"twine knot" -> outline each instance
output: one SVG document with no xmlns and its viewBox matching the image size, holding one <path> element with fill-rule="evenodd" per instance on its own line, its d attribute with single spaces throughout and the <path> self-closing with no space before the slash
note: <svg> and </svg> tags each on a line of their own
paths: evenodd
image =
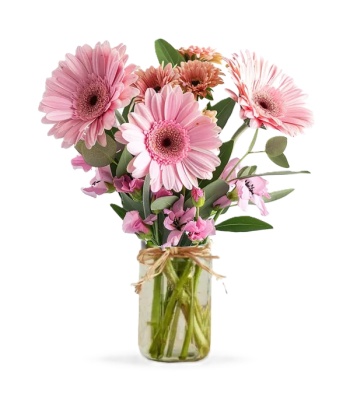
<svg viewBox="0 0 350 400">
<path fill-rule="evenodd" d="M 224 276 L 218 274 L 206 266 L 200 259 L 216 259 L 220 257 L 211 255 L 209 243 L 208 245 L 202 246 L 180 247 L 170 247 L 163 250 L 160 248 L 149 248 L 140 250 L 140 251 L 136 259 L 142 264 L 149 266 L 143 278 L 134 284 L 136 293 L 140 293 L 143 284 L 147 281 L 151 280 L 163 272 L 170 260 L 174 258 L 189 258 L 202 269 L 219 279 L 224 278 Z"/>
</svg>

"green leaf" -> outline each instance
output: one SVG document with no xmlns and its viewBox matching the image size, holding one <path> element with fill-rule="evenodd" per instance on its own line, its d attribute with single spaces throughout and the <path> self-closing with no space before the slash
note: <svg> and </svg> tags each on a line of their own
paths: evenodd
<svg viewBox="0 0 350 400">
<path fill-rule="evenodd" d="M 217 117 L 217 125 L 223 129 L 231 115 L 233 111 L 234 107 L 236 103 L 232 98 L 227 98 L 222 100 L 216 104 L 212 106 L 211 107 L 210 102 L 207 106 L 207 110 L 216 110 L 217 112 L 216 119 Z"/>
<path fill-rule="evenodd" d="M 220 223 L 216 225 L 216 229 L 220 231 L 237 232 L 244 232 L 255 231 L 259 230 L 272 229 L 273 227 L 269 224 L 265 222 L 255 218 L 248 216 L 243 216 L 239 217 L 234 217 Z"/>
<path fill-rule="evenodd" d="M 134 105 L 134 99 L 132 99 L 128 105 L 123 109 L 122 116 L 125 121 L 128 122 L 128 114 L 133 111 Z"/>
<path fill-rule="evenodd" d="M 208 185 L 203 189 L 205 194 L 205 201 L 204 205 L 200 208 L 199 212 L 201 217 L 205 219 L 209 217 L 213 209 L 213 203 L 228 192 L 230 186 L 224 181 L 220 179 L 213 182 Z M 190 198 L 186 203 L 186 206 L 190 200 L 191 203 L 192 201 Z M 192 205 L 188 205 L 189 208 Z"/>
<path fill-rule="evenodd" d="M 199 187 L 202 188 L 210 183 L 219 179 L 219 177 L 229 161 L 233 150 L 234 142 L 231 140 L 228 141 L 223 143 L 220 148 L 220 152 L 218 157 L 220 158 L 221 162 L 220 164 L 213 173 L 213 177 L 210 181 L 208 180 L 201 180 L 199 183 Z"/>
<path fill-rule="evenodd" d="M 272 138 L 271 138 L 266 142 L 265 149 L 266 154 L 271 158 L 272 157 L 276 157 L 282 155 L 286 148 L 287 144 L 287 137 L 283 136 L 277 136 Z"/>
<path fill-rule="evenodd" d="M 112 208 L 118 215 L 122 220 L 124 219 L 126 212 L 123 208 L 115 204 L 110 204 L 110 205 Z"/>
<path fill-rule="evenodd" d="M 153 211 L 162 210 L 166 208 L 170 208 L 174 203 L 174 202 L 178 200 L 178 197 L 176 196 L 165 196 L 157 199 L 151 203 L 151 210 Z"/>
<path fill-rule="evenodd" d="M 268 199 L 264 198 L 264 202 L 267 203 L 272 202 L 276 200 L 278 200 L 286 196 L 294 191 L 294 189 L 285 189 L 283 190 L 277 191 L 269 193 L 270 195 L 270 199 Z"/>
<path fill-rule="evenodd" d="M 116 176 L 119 177 L 127 173 L 127 167 L 129 163 L 132 159 L 133 157 L 129 152 L 127 149 L 127 147 L 124 147 L 123 151 L 120 158 L 116 171 Z"/>
<path fill-rule="evenodd" d="M 277 171 L 273 172 L 269 172 L 256 174 L 252 174 L 243 178 L 238 178 L 240 179 L 244 179 L 259 176 L 269 176 L 280 175 L 284 175 L 303 174 L 310 174 L 310 172 L 308 171 Z"/>
<path fill-rule="evenodd" d="M 247 167 L 243 167 L 238 173 L 237 176 L 238 178 L 243 177 L 241 178 L 254 174 L 257 168 L 257 166 L 245 166 Z"/>
<path fill-rule="evenodd" d="M 165 66 L 169 63 L 171 63 L 173 67 L 174 66 L 176 65 L 180 65 L 180 63 L 185 61 L 184 57 L 171 45 L 163 39 L 159 39 L 155 41 L 155 50 L 158 60 L 160 64 L 164 63 Z"/>
<path fill-rule="evenodd" d="M 147 218 L 150 214 L 150 178 L 149 173 L 144 180 L 143 189 L 143 206 L 145 218 Z"/>
<path fill-rule="evenodd" d="M 97 143 L 90 149 L 87 148 L 84 141 L 80 141 L 76 144 L 75 148 L 83 157 L 86 163 L 92 166 L 97 167 L 103 167 L 108 165 L 114 162 L 114 158 L 117 150 L 117 144 L 114 139 L 107 135 L 106 134 L 107 145 L 104 147 Z"/>
<path fill-rule="evenodd" d="M 268 156 L 272 162 L 273 162 L 277 165 L 284 168 L 289 168 L 289 164 L 287 159 L 285 155 L 284 154 L 280 154 L 280 155 L 273 157 L 269 155 Z"/>
<path fill-rule="evenodd" d="M 145 219 L 143 206 L 142 202 L 137 202 L 132 199 L 131 198 L 130 196 L 125 193 L 119 193 L 122 200 L 122 202 L 123 206 L 126 211 L 131 211 L 135 210 L 138 211 L 142 219 Z"/>
</svg>

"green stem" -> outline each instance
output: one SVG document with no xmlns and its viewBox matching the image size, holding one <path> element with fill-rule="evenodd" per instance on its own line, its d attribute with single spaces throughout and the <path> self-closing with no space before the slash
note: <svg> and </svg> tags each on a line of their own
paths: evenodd
<svg viewBox="0 0 350 400">
<path fill-rule="evenodd" d="M 256 141 L 258 133 L 258 129 L 256 129 L 255 133 L 247 151 L 242 158 L 237 161 L 237 162 L 232 168 L 225 179 L 226 182 L 230 182 L 229 178 L 232 174 L 238 165 L 240 163 L 250 154 L 251 154 L 252 151 Z M 237 178 L 235 178 L 230 179 L 233 180 Z M 239 130 L 236 132 L 237 133 Z"/>
<path fill-rule="evenodd" d="M 235 143 L 241 135 L 248 127 L 248 126 L 244 121 L 243 123 L 237 130 L 234 134 L 231 139 L 231 141 L 232 139 Z"/>
<path fill-rule="evenodd" d="M 197 297 L 195 295 L 197 292 L 198 285 L 201 272 L 201 268 L 197 265 L 196 265 L 193 279 L 191 279 L 190 307 L 189 312 L 187 329 L 185 338 L 180 356 L 180 359 L 186 359 L 188 356 L 188 351 L 190 343 L 193 337 L 195 310 L 198 314 L 201 320 L 197 317 L 198 322 L 201 326 L 203 322 L 202 319 L 201 314 L 198 309 L 199 306 Z"/>
<path fill-rule="evenodd" d="M 163 322 L 154 336 L 150 349 L 150 353 L 154 358 L 153 354 L 157 354 L 157 358 L 162 358 L 166 344 L 170 324 L 174 313 L 174 309 L 177 301 L 180 300 L 183 294 L 183 289 L 185 284 L 188 279 L 188 276 L 192 267 L 192 261 L 188 260 L 187 264 L 181 277 L 175 287 L 167 305 L 164 315 Z"/>
<path fill-rule="evenodd" d="M 152 342 L 154 342 L 156 335 L 160 328 L 161 323 L 162 305 L 162 296 L 161 292 L 162 282 L 162 275 L 160 274 L 154 278 L 153 297 L 152 303 L 151 320 L 151 330 Z M 156 346 L 151 349 L 150 347 L 150 353 L 152 357 L 156 357 L 160 350 L 159 346 Z"/>
<path fill-rule="evenodd" d="M 172 324 L 170 331 L 170 335 L 169 340 L 166 356 L 170 358 L 172 355 L 175 341 L 177 332 L 177 328 L 179 320 L 181 308 L 180 307 L 180 302 L 178 301 L 177 300 L 175 312 Z"/>
<path fill-rule="evenodd" d="M 194 309 L 195 311 L 194 302 L 194 279 L 191 279 L 190 285 L 191 283 L 190 296 L 189 311 L 187 323 L 187 328 L 185 338 L 183 344 L 183 345 L 179 358 L 182 359 L 186 359 L 188 356 L 188 352 L 190 343 L 193 336 L 194 322 Z"/>
<path fill-rule="evenodd" d="M 205 354 L 205 352 L 209 350 L 208 336 L 204 326 L 203 327 L 202 309 L 198 301 L 197 297 L 195 297 L 195 308 L 194 331 L 194 336 L 196 343 L 197 347 L 201 353 Z M 190 296 L 185 290 L 181 299 L 181 308 L 186 321 L 188 321 L 189 315 L 189 310 Z M 165 273 L 169 282 L 176 286 L 179 279 L 176 272 L 170 262 L 167 269 L 166 267 Z M 199 272 L 201 272 L 200 266 L 199 268 Z"/>
</svg>

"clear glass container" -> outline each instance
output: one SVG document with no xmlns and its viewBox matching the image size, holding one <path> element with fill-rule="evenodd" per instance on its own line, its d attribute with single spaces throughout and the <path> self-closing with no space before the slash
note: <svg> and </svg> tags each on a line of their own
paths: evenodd
<svg viewBox="0 0 350 400">
<path fill-rule="evenodd" d="M 211 325 L 211 274 L 201 268 L 196 261 L 190 258 L 170 258 L 167 262 L 162 273 L 149 281 L 144 282 L 139 297 L 139 347 L 142 354 L 149 359 L 166 362 L 187 361 L 197 361 L 206 357 L 210 349 Z M 212 259 L 197 257 L 197 261 L 211 269 Z M 140 279 L 144 276 L 147 270 L 145 265 L 140 264 Z"/>
</svg>

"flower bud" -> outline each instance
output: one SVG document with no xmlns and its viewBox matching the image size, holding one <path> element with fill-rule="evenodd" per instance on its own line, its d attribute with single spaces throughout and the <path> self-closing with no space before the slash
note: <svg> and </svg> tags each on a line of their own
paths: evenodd
<svg viewBox="0 0 350 400">
<path fill-rule="evenodd" d="M 203 190 L 199 188 L 193 188 L 191 192 L 191 196 L 193 205 L 198 208 L 203 206 L 205 202 L 205 194 Z"/>
</svg>

